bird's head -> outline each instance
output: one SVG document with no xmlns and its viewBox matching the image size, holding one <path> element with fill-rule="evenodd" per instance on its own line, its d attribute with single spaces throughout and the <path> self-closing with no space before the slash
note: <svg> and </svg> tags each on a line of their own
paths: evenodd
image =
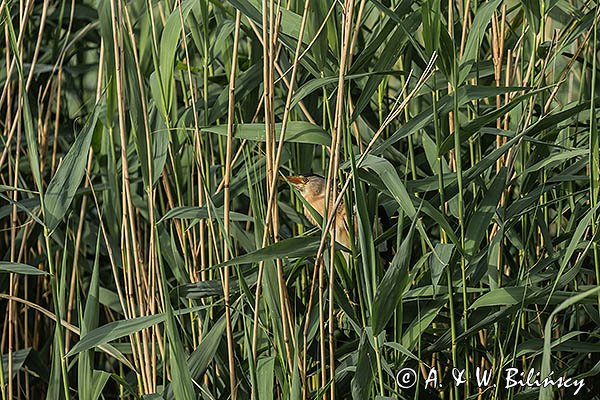
<svg viewBox="0 0 600 400">
<path fill-rule="evenodd" d="M 297 175 L 295 176 L 289 176 L 285 179 L 292 184 L 305 198 L 312 198 L 317 197 L 323 195 L 325 188 L 325 179 L 317 175 Z"/>
</svg>

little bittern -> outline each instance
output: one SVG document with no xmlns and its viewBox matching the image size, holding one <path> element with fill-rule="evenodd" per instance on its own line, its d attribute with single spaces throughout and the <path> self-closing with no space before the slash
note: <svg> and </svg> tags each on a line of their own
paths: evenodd
<svg viewBox="0 0 600 400">
<path fill-rule="evenodd" d="M 291 183 L 300 193 L 307 202 L 323 217 L 325 212 L 325 198 L 326 182 L 324 178 L 316 175 L 299 175 L 297 176 L 290 176 L 286 177 L 287 181 Z M 335 234 L 337 243 L 338 242 L 350 250 L 351 246 L 345 204 L 342 202 L 338 208 L 335 223 L 336 227 Z M 316 221 L 311 214 L 310 210 L 304 205 L 304 214 L 313 225 L 318 225 Z"/>
</svg>

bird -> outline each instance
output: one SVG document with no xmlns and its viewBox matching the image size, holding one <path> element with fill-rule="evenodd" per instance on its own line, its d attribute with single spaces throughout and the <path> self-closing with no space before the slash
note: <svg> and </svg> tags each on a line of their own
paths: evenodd
<svg viewBox="0 0 600 400">
<path fill-rule="evenodd" d="M 295 187 L 302 196 L 322 218 L 325 213 L 325 200 L 326 182 L 324 178 L 318 175 L 312 174 L 296 175 L 285 177 L 287 181 Z M 348 249 L 351 249 L 351 242 L 349 232 L 349 227 L 345 204 L 341 202 L 336 211 L 335 230 L 336 241 Z M 319 225 L 313 216 L 309 208 L 303 206 L 305 217 L 315 226 Z"/>
<path fill-rule="evenodd" d="M 306 174 L 302 175 L 295 175 L 284 177 L 302 196 L 321 217 L 323 217 L 325 208 L 325 198 L 326 182 L 323 177 L 315 174 Z M 349 219 L 346 213 L 346 206 L 343 201 L 338 207 L 335 224 L 336 224 L 336 241 L 341 244 L 349 250 L 352 250 L 349 232 Z M 378 210 L 378 214 L 373 224 L 373 233 L 380 235 L 392 227 L 391 221 L 386 212 L 384 207 L 379 205 Z M 384 261 L 391 262 L 393 255 L 392 246 L 387 243 L 387 241 L 382 241 L 378 247 L 378 250 Z M 310 209 L 303 205 L 304 214 L 310 223 L 316 226 L 321 226 L 314 218 Z M 353 216 L 354 238 L 358 237 L 358 221 L 356 210 L 353 210 Z"/>
</svg>

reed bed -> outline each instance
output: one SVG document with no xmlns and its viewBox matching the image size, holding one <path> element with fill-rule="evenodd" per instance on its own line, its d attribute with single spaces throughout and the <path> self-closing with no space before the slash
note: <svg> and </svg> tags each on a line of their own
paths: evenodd
<svg viewBox="0 0 600 400">
<path fill-rule="evenodd" d="M 600 240 L 597 70 L 599 5 L 596 1 L 426 0 L 227 0 L 2 0 L 0 4 L 0 226 L 1 398 L 5 399 L 356 399 L 570 399 L 576 387 L 507 385 L 502 374 L 508 369 L 582 380 L 581 398 L 600 399 Z M 346 207 L 352 244 L 348 250 L 335 243 L 335 213 L 327 212 L 315 227 L 303 216 L 304 199 L 282 177 L 309 172 L 326 177 L 327 211 Z M 493 371 L 488 385 L 477 385 L 480 371 Z"/>
</svg>

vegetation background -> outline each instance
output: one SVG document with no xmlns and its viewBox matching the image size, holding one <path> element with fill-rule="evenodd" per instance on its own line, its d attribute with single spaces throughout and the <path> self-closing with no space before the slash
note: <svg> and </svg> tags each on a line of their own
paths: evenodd
<svg viewBox="0 0 600 400">
<path fill-rule="evenodd" d="M 499 371 L 511 367 L 586 380 L 581 398 L 599 398 L 600 298 L 598 98 L 598 2 L 585 0 L 463 0 L 283 0 L 2 0 L 0 4 L 1 51 L 0 74 L 0 307 L 2 312 L 0 393 L 3 399 L 396 399 L 529 399 L 572 398 L 574 388 L 505 388 Z M 309 171 L 326 176 L 328 187 L 340 187 L 328 197 L 356 215 L 351 222 L 354 246 L 334 251 L 327 234 L 333 218 L 324 218 L 322 227 L 312 227 L 302 214 L 303 199 L 280 177 Z M 473 375 L 478 366 L 496 371 L 490 387 L 477 388 Z M 409 389 L 398 371 L 407 367 L 419 370 L 417 385 Z M 454 388 L 451 373 L 453 368 L 467 368 L 468 383 Z M 442 387 L 425 388 L 423 384 L 430 367 L 438 371 Z"/>
</svg>

